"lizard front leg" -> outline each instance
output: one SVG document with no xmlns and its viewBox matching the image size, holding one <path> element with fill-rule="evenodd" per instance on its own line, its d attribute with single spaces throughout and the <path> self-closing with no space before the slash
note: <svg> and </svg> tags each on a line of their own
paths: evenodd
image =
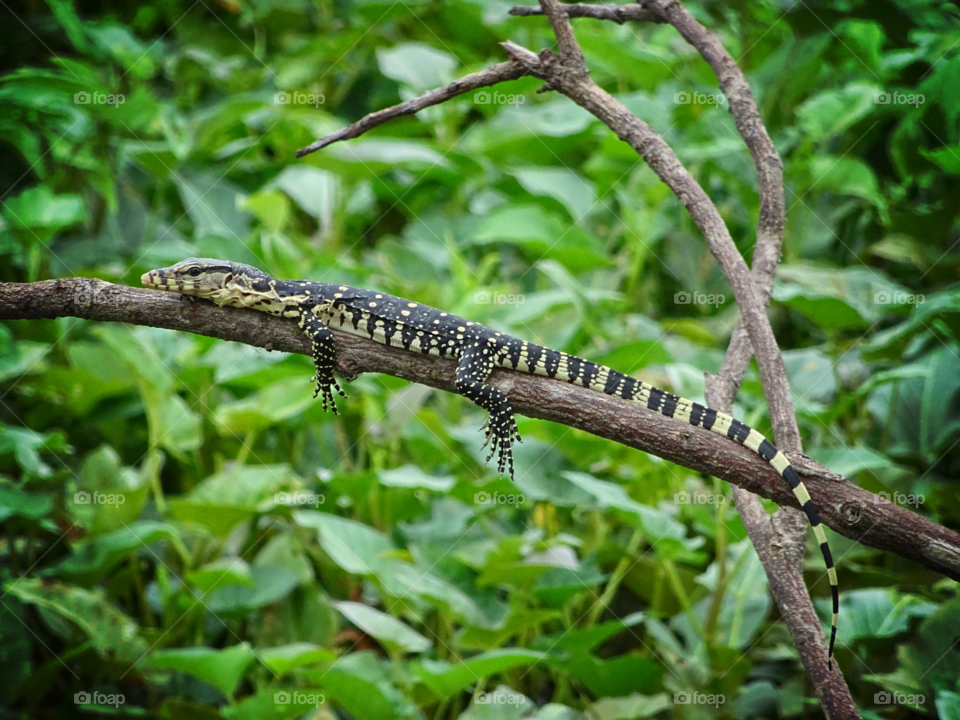
<svg viewBox="0 0 960 720">
<path fill-rule="evenodd" d="M 496 453 L 498 470 L 502 475 L 505 471 L 512 480 L 514 472 L 513 466 L 512 445 L 514 440 L 521 441 L 517 427 L 513 410 L 506 395 L 485 382 L 494 367 L 495 342 L 491 341 L 478 340 L 473 344 L 468 346 L 462 351 L 456 374 L 456 388 L 459 393 L 487 411 L 489 416 L 486 428 L 486 440 L 483 447 L 490 443 L 490 451 L 486 459 L 487 463 Z"/>
<path fill-rule="evenodd" d="M 312 347 L 312 354 L 317 370 L 316 375 L 310 380 L 318 383 L 313 397 L 322 394 L 324 411 L 330 406 L 335 414 L 339 414 L 333 396 L 333 387 L 342 397 L 347 397 L 334 377 L 333 370 L 336 355 L 333 332 L 315 315 L 309 311 L 303 311 L 297 323 L 311 341 Z"/>
</svg>

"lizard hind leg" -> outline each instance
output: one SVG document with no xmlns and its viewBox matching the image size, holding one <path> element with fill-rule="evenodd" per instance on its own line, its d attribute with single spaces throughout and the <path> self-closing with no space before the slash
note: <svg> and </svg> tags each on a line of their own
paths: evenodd
<svg viewBox="0 0 960 720">
<path fill-rule="evenodd" d="M 506 395 L 485 382 L 494 366 L 492 347 L 481 340 L 462 351 L 456 374 L 456 386 L 458 393 L 470 400 L 480 407 L 488 411 L 489 416 L 484 426 L 486 437 L 483 447 L 491 446 L 485 462 L 489 462 L 496 454 L 498 472 L 505 473 L 513 480 L 513 466 L 512 447 L 514 440 L 521 441 L 516 423 L 514 412 Z"/>
<path fill-rule="evenodd" d="M 306 313 L 301 316 L 299 324 L 311 341 L 312 347 L 312 354 L 316 367 L 316 374 L 311 378 L 311 382 L 316 381 L 315 398 L 321 394 L 325 413 L 330 407 L 335 414 L 339 414 L 333 395 L 333 388 L 343 397 L 347 397 L 334 376 L 333 371 L 336 354 L 333 334 L 330 330 L 321 320 L 311 313 Z"/>
</svg>

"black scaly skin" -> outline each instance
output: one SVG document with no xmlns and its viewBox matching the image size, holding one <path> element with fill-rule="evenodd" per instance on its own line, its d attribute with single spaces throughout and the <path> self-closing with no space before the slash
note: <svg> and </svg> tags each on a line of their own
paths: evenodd
<svg viewBox="0 0 960 720">
<path fill-rule="evenodd" d="M 295 320 L 312 342 L 318 394 L 322 394 L 325 411 L 329 405 L 336 414 L 333 390 L 346 397 L 332 374 L 336 352 L 332 328 L 412 351 L 457 360 L 456 391 L 489 412 L 485 444 L 491 444 L 487 462 L 496 454 L 498 471 L 513 477 L 512 443 L 520 440 L 512 408 L 506 395 L 485 382 L 495 367 L 550 377 L 634 402 L 667 417 L 711 430 L 750 448 L 773 466 L 789 485 L 808 518 L 821 549 L 831 585 L 833 612 L 828 658 L 832 659 L 836 639 L 839 602 L 837 575 L 819 515 L 804 484 L 785 456 L 757 431 L 726 414 L 666 392 L 608 367 L 515 338 L 443 311 L 392 295 L 348 286 L 307 281 L 279 281 L 251 266 L 225 261 L 191 258 L 172 267 L 151 271 L 141 278 L 145 286 L 211 299 L 218 304 L 253 308 Z"/>
</svg>

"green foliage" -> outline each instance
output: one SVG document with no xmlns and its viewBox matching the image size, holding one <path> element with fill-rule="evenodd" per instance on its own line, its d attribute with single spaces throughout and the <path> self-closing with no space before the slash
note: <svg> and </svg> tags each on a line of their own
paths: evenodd
<svg viewBox="0 0 960 720">
<path fill-rule="evenodd" d="M 789 635 L 775 613 L 763 570 L 721 482 L 566 427 L 521 418 L 515 486 L 483 465 L 479 411 L 463 399 L 386 377 L 358 378 L 335 419 L 311 399 L 310 361 L 184 334 L 63 319 L 0 324 L 0 673 L 3 717 L 61 717 L 76 713 L 75 693 L 93 695 L 88 710 L 169 718 L 447 718 L 552 720 L 811 716 L 815 702 Z M 716 371 L 737 316 L 729 288 L 682 206 L 625 144 L 587 112 L 528 78 L 465 96 L 296 161 L 294 151 L 362 116 L 504 59 L 498 42 L 510 38 L 536 50 L 554 45 L 543 18 L 508 18 L 506 4 L 463 0 L 407 2 L 112 3 L 99 15 L 65 0 L 49 0 L 12 24 L 0 84 L 1 280 L 22 282 L 83 274 L 137 286 L 142 272 L 193 255 L 250 262 L 279 277 L 350 283 L 410 297 L 543 344 L 599 360 L 691 398 L 703 398 L 703 373 Z M 787 363 L 806 452 L 868 488 L 954 529 L 960 522 L 960 306 L 957 193 L 960 183 L 960 17 L 953 6 L 930 0 L 796 4 L 751 1 L 737 5 L 686 3 L 741 64 L 785 166 L 788 228 L 770 315 Z M 838 661 L 859 705 L 868 712 L 960 718 L 957 586 L 910 562 L 830 534 L 843 588 Z M 670 27 L 579 21 L 574 24 L 595 80 L 664 136 L 716 203 L 743 253 L 750 257 L 758 213 L 756 172 L 725 106 L 699 100 L 717 92 L 713 73 Z M 770 430 L 758 378 L 751 370 L 734 410 L 751 425 Z M 828 587 L 811 540 L 806 580 L 826 621 Z M 95 698 L 123 695 L 116 708 Z"/>
</svg>

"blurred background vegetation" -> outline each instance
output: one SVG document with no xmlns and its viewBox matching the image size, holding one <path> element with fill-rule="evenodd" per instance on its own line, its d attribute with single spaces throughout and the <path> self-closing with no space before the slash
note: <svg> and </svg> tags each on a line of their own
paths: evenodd
<svg viewBox="0 0 960 720">
<path fill-rule="evenodd" d="M 311 399 L 310 361 L 182 333 L 64 319 L 0 324 L 0 716 L 58 718 L 93 712 L 169 718 L 518 718 L 611 720 L 652 717 L 818 717 L 819 709 L 724 483 L 566 427 L 521 418 L 516 487 L 481 464 L 481 413 L 464 399 L 378 375 L 356 380 L 336 419 Z M 636 155 L 586 112 L 528 79 L 494 88 L 502 97 L 466 96 L 297 161 L 295 150 L 350 121 L 498 61 L 505 38 L 536 50 L 553 44 L 544 18 L 510 19 L 500 1 L 244 0 L 91 3 L 52 0 L 4 6 L 0 52 L 0 280 L 23 282 L 76 274 L 138 286 L 141 272 L 197 255 L 251 263 L 279 277 L 349 283 L 416 299 L 543 344 L 598 360 L 700 401 L 704 371 L 716 371 L 737 316 L 729 288 L 685 211 Z M 859 483 L 956 530 L 960 524 L 960 284 L 960 11 L 940 0 L 846 0 L 830 2 L 685 3 L 721 40 L 746 74 L 785 166 L 788 224 L 771 316 L 788 367 L 806 453 Z M 954 581 L 831 533 L 842 593 L 838 662 L 865 716 L 960 718 L 960 602 Z M 665 137 L 714 200 L 748 260 L 757 220 L 756 171 L 725 107 L 702 98 L 719 92 L 709 68 L 671 27 L 576 21 L 574 25 L 595 80 Z M 761 388 L 752 370 L 734 408 L 737 416 L 770 433 Z M 826 620 L 828 585 L 811 542 L 806 579 Z M 278 92 L 314 94 L 314 104 L 278 102 Z M 483 503 L 478 493 L 523 494 L 512 503 Z M 679 693 L 721 696 L 712 705 L 686 704 Z"/>
</svg>

